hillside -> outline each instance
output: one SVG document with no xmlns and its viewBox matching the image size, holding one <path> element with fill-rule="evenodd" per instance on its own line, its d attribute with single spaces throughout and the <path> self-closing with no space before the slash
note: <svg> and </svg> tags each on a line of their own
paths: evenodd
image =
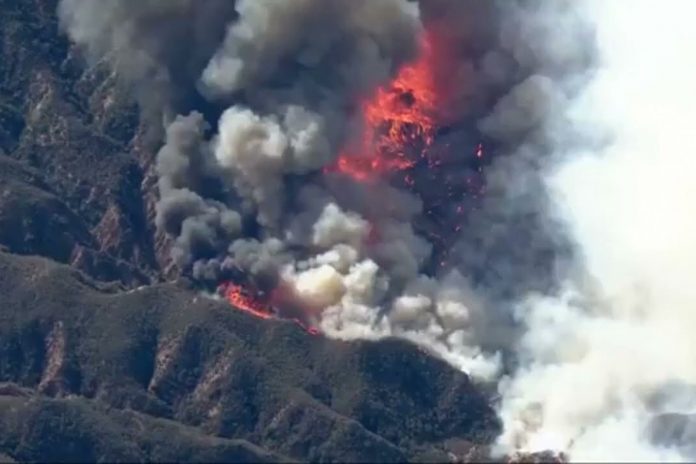
<svg viewBox="0 0 696 464">
<path fill-rule="evenodd" d="M 168 458 L 161 449 L 163 437 L 173 432 L 182 436 L 181 450 L 169 450 L 176 459 L 227 460 L 232 456 L 263 458 L 258 446 L 288 458 L 317 461 L 400 461 L 450 450 L 466 454 L 493 439 L 499 427 L 492 409 L 466 376 L 402 340 L 347 343 L 310 335 L 292 322 L 259 320 L 190 290 L 183 282 L 150 286 L 126 292 L 114 291 L 70 268 L 41 258 L 19 257 L 3 253 L 0 257 L 0 293 L 3 297 L 0 327 L 0 373 L 3 416 L 0 450 L 18 460 L 119 460 Z M 136 438 L 133 434 L 132 423 L 146 424 Z"/>
<path fill-rule="evenodd" d="M 105 66 L 87 67 L 58 29 L 55 0 L 0 0 L 0 271 L 0 461 L 269 461 L 288 460 L 337 461 L 472 460 L 485 455 L 485 447 L 496 435 L 500 427 L 488 399 L 465 375 L 404 341 L 343 342 L 310 335 L 291 322 L 259 320 L 201 294 L 169 265 L 168 240 L 154 229 L 155 184 L 152 160 L 162 141 L 160 129 L 147 126 L 129 90 L 121 87 Z"/>
</svg>

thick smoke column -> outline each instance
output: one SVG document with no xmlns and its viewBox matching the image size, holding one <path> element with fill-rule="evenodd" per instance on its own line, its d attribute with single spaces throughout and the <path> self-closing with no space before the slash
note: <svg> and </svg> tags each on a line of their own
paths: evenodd
<svg viewBox="0 0 696 464">
<path fill-rule="evenodd" d="M 157 155 L 157 168 L 159 176 L 159 188 L 161 199 L 157 206 L 156 224 L 159 228 L 176 237 L 172 250 L 172 256 L 176 263 L 189 263 L 206 256 L 214 257 L 224 250 L 229 242 L 241 234 L 241 217 L 237 212 L 228 208 L 229 198 L 224 202 L 215 199 L 210 184 L 214 184 L 217 167 L 207 145 L 203 139 L 204 132 L 208 127 L 200 113 L 192 113 L 186 117 L 178 116 L 168 127 L 166 133 L 166 143 Z M 204 198 L 206 191 L 212 198 Z"/>
<path fill-rule="evenodd" d="M 693 81 L 693 65 L 668 38 L 677 30 L 688 36 L 687 14 L 676 14 L 679 28 L 655 35 L 655 29 L 673 9 L 650 10 L 643 0 L 624 15 L 604 5 L 568 1 L 382 0 L 165 0 L 61 0 L 59 10 L 64 29 L 93 59 L 108 61 L 118 76 L 133 85 L 147 110 L 166 115 L 166 137 L 157 157 L 160 198 L 156 221 L 172 238 L 172 259 L 193 278 L 218 283 L 233 280 L 263 294 L 263 303 L 318 327 L 328 336 L 346 338 L 400 336 L 421 344 L 477 378 L 500 381 L 500 412 L 506 428 L 497 445 L 501 451 L 554 449 L 568 451 L 572 458 L 655 458 L 686 454 L 691 418 L 696 402 L 691 389 L 696 353 L 689 338 L 691 304 L 696 302 L 687 277 L 693 254 L 688 240 L 696 231 L 687 208 L 694 193 L 689 147 L 687 82 Z M 383 114 L 398 120 L 400 107 L 410 113 L 394 134 L 398 144 L 378 144 Z M 472 178 L 481 184 L 474 195 L 449 193 Z M 358 176 L 346 175 L 355 162 L 362 165 Z M 622 456 L 612 455 L 611 443 L 621 443 Z M 421 152 L 406 153 L 409 140 Z M 377 156 L 389 162 L 371 165 Z M 648 111 L 662 107 L 659 118 Z"/>
<path fill-rule="evenodd" d="M 696 77 L 696 60 L 687 51 L 696 41 L 690 18 L 695 11 L 692 2 L 670 2 L 668 6 L 645 0 L 623 5 L 616 2 L 594 2 L 587 4 L 587 15 L 596 22 L 602 63 L 589 88 L 570 113 L 576 124 L 583 124 L 591 133 L 608 132 L 609 143 L 601 148 L 567 152 L 567 158 L 548 178 L 559 216 L 565 219 L 585 260 L 580 270 L 587 278 L 567 281 L 567 292 L 561 297 L 545 295 L 529 298 L 520 309 L 520 320 L 528 327 L 519 345 L 520 370 L 503 388 L 502 414 L 507 426 L 502 442 L 510 448 L 522 446 L 532 449 L 568 449 L 573 460 L 693 460 L 696 365 L 696 345 L 693 337 L 696 296 L 692 267 L 696 258 L 694 209 L 696 198 L 696 147 L 693 136 L 694 97 L 691 88 Z"/>
</svg>

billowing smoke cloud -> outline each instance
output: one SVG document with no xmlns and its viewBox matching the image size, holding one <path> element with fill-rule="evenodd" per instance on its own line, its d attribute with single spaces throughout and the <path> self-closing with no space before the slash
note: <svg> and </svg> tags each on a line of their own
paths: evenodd
<svg viewBox="0 0 696 464">
<path fill-rule="evenodd" d="M 278 289 L 284 303 L 305 308 L 306 316 L 330 335 L 345 338 L 398 335 L 420 342 L 473 374 L 489 378 L 500 372 L 502 356 L 517 337 L 509 312 L 510 302 L 525 291 L 550 287 L 556 280 L 546 269 L 563 248 L 560 237 L 544 216 L 546 205 L 539 173 L 552 148 L 547 126 L 559 123 L 564 106 L 578 88 L 574 78 L 589 66 L 591 55 L 583 44 L 587 34 L 568 1 L 554 4 L 435 1 L 419 3 L 402 0 L 305 0 L 294 2 L 257 1 L 217 2 L 144 2 L 110 1 L 98 6 L 89 1 L 65 0 L 59 4 L 62 23 L 73 39 L 95 57 L 108 56 L 116 71 L 143 88 L 150 86 L 167 89 L 165 105 L 174 108 L 179 85 L 227 108 L 217 121 L 206 122 L 199 112 L 177 117 L 170 123 L 157 163 L 161 199 L 157 209 L 157 225 L 173 236 L 173 259 L 196 276 L 214 279 L 233 267 Z M 482 207 L 471 213 L 445 269 L 433 271 L 431 263 L 441 248 L 417 228 L 425 207 L 419 195 L 379 179 L 365 184 L 321 172 L 360 128 L 356 104 L 416 55 L 422 23 L 438 34 L 449 52 L 429 63 L 438 67 L 436 81 L 449 99 L 441 104 L 459 114 L 464 131 L 487 139 L 500 155 L 488 171 L 489 188 Z M 188 47 L 179 47 L 184 31 L 197 31 Z M 213 15 L 210 32 L 199 25 Z"/>
<path fill-rule="evenodd" d="M 217 167 L 213 162 L 213 157 L 203 138 L 207 125 L 200 113 L 192 113 L 186 117 L 179 116 L 168 127 L 166 133 L 166 143 L 157 155 L 157 169 L 159 176 L 159 187 L 161 198 L 157 205 L 156 223 L 159 228 L 176 237 L 172 251 L 175 262 L 186 265 L 202 258 L 212 258 L 224 251 L 231 240 L 238 237 L 241 231 L 241 216 L 235 211 L 228 208 L 230 198 L 225 202 L 213 197 L 214 192 L 211 187 Z"/>
<path fill-rule="evenodd" d="M 240 19 L 230 26 L 224 41 L 203 72 L 202 83 L 208 92 L 218 97 L 253 88 L 278 78 L 280 71 L 286 71 L 283 61 L 292 60 L 295 69 L 286 69 L 296 77 L 296 85 L 308 91 L 308 85 L 323 85 L 349 95 L 375 85 L 391 74 L 395 65 L 410 57 L 413 50 L 416 6 L 400 0 L 385 0 L 378 2 L 363 0 L 348 2 L 337 0 L 320 1 L 314 0 L 302 0 L 291 2 L 279 2 L 271 0 L 239 0 L 235 3 Z"/>
<path fill-rule="evenodd" d="M 325 135 L 323 120 L 319 115 L 310 112 L 299 106 L 288 106 L 282 114 L 282 119 L 272 116 L 260 117 L 248 109 L 235 106 L 224 112 L 220 120 L 220 133 L 215 144 L 215 156 L 220 167 L 227 172 L 234 189 L 248 202 L 248 207 L 255 207 L 258 211 L 258 220 L 261 225 L 276 229 L 281 218 L 287 193 L 284 184 L 284 176 L 288 174 L 305 174 L 319 168 L 330 159 L 330 144 Z"/>
<path fill-rule="evenodd" d="M 694 302 L 687 275 L 693 257 L 687 241 L 694 231 L 685 201 L 694 194 L 688 150 L 688 101 L 667 93 L 674 88 L 684 97 L 690 62 L 662 34 L 657 41 L 643 1 L 625 17 L 605 6 L 569 1 L 382 0 L 194 1 L 61 0 L 59 13 L 68 35 L 96 60 L 106 56 L 114 71 L 143 91 L 148 105 L 185 114 L 167 119 L 166 137 L 157 157 L 160 196 L 156 224 L 172 237 L 173 260 L 186 272 L 203 281 L 250 280 L 279 308 L 320 328 L 326 335 L 345 339 L 399 336 L 419 343 L 479 379 L 500 380 L 500 412 L 506 428 L 497 445 L 500 451 L 556 449 L 567 451 L 572 458 L 666 458 L 690 453 L 694 406 L 689 304 Z M 412 188 L 387 176 L 359 182 L 332 169 L 343 147 L 357 145 L 365 123 L 359 105 L 417 55 L 425 29 L 443 50 L 430 50 L 438 114 L 445 131 L 432 142 L 449 164 L 445 178 L 428 186 L 433 191 L 464 182 L 471 170 L 464 139 L 483 144 L 487 161 L 476 170 L 485 180 L 479 196 L 459 198 Z M 445 241 L 436 236 L 460 213 L 465 219 Z M 644 64 L 663 62 L 675 52 L 665 71 Z M 443 214 L 441 227 L 428 216 L 435 209 Z M 632 53 L 639 38 L 641 54 Z"/>
<path fill-rule="evenodd" d="M 501 442 L 508 447 L 568 449 L 573 460 L 694 460 L 693 427 L 696 346 L 692 336 L 696 298 L 692 267 L 696 254 L 693 238 L 696 228 L 692 213 L 696 196 L 696 177 L 692 128 L 694 101 L 690 88 L 696 75 L 696 59 L 685 51 L 696 39 L 689 18 L 695 9 L 690 2 L 671 2 L 667 8 L 654 2 L 643 0 L 626 5 L 609 2 L 590 2 L 586 13 L 597 25 L 602 64 L 588 89 L 570 113 L 576 123 L 594 131 L 610 131 L 610 143 L 601 149 L 574 151 L 548 177 L 558 216 L 564 218 L 584 259 L 585 280 L 570 279 L 562 296 L 542 295 L 530 298 L 520 307 L 519 318 L 527 329 L 519 344 L 520 371 L 504 385 L 502 414 L 507 426 Z"/>
<path fill-rule="evenodd" d="M 496 143 L 503 156 L 494 160 L 494 165 L 487 169 L 487 181 L 484 205 L 471 218 L 454 251 L 464 268 L 477 274 L 484 287 L 495 296 L 513 300 L 532 289 L 545 292 L 556 283 L 563 257 L 570 253 L 570 248 L 558 226 L 548 215 L 548 198 L 544 188 L 542 175 L 547 166 L 554 162 L 553 155 L 559 146 L 576 143 L 565 115 L 570 100 L 574 98 L 592 67 L 594 55 L 592 29 L 578 14 L 576 2 L 506 2 L 502 7 L 497 46 L 488 51 L 481 60 L 479 80 L 494 87 L 496 99 L 479 120 L 478 128 Z"/>
<path fill-rule="evenodd" d="M 212 55 L 217 49 L 229 23 L 236 15 L 233 0 L 145 0 L 141 1 L 117 0 L 60 0 L 58 7 L 58 13 L 62 26 L 74 42 L 84 48 L 91 63 L 107 60 L 121 79 L 134 86 L 140 101 L 148 112 L 175 111 L 196 101 L 196 83 Z"/>
</svg>

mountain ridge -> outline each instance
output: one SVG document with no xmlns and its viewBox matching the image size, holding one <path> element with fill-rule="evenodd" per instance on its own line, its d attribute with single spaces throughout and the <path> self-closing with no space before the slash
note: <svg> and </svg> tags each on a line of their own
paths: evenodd
<svg viewBox="0 0 696 464">
<path fill-rule="evenodd" d="M 57 0 L 0 0 L 0 231 L 0 459 L 23 461 L 255 461 L 411 461 L 482 460 L 500 427 L 489 397 L 463 373 L 404 340 L 346 342 L 309 334 L 290 321 L 256 319 L 206 295 L 179 274 L 169 259 L 170 239 L 156 230 L 154 206 L 157 198 L 154 157 L 162 141 L 162 132 L 141 116 L 131 90 L 119 84 L 105 65 L 87 66 L 61 32 L 55 15 Z M 171 447 L 173 435 L 182 444 Z"/>
</svg>

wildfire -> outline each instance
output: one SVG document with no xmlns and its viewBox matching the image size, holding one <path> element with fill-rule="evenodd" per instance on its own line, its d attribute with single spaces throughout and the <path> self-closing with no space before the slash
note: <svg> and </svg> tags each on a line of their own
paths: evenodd
<svg viewBox="0 0 696 464">
<path fill-rule="evenodd" d="M 421 37 L 419 55 L 414 61 L 403 66 L 391 82 L 378 88 L 371 96 L 360 103 L 364 127 L 358 145 L 349 148 L 340 155 L 336 163 L 327 170 L 331 172 L 341 172 L 361 182 L 380 175 L 412 168 L 419 159 L 427 157 L 427 148 L 432 145 L 438 125 L 438 108 L 443 99 L 446 86 L 440 85 L 442 80 L 437 73 L 441 68 L 438 63 L 441 58 L 435 43 L 435 36 L 426 30 Z"/>
<path fill-rule="evenodd" d="M 242 286 L 228 282 L 220 285 L 219 291 L 228 302 L 235 308 L 259 318 L 265 319 L 280 318 L 272 309 L 272 305 L 264 301 Z M 305 324 L 297 318 L 289 319 L 301 327 L 311 335 L 319 335 L 319 329 Z"/>
<path fill-rule="evenodd" d="M 267 319 L 271 318 L 273 315 L 268 307 L 264 304 L 256 299 L 251 295 L 241 286 L 230 283 L 221 284 L 221 292 L 225 298 L 231 305 L 240 310 L 248 313 L 260 318 Z"/>
</svg>

